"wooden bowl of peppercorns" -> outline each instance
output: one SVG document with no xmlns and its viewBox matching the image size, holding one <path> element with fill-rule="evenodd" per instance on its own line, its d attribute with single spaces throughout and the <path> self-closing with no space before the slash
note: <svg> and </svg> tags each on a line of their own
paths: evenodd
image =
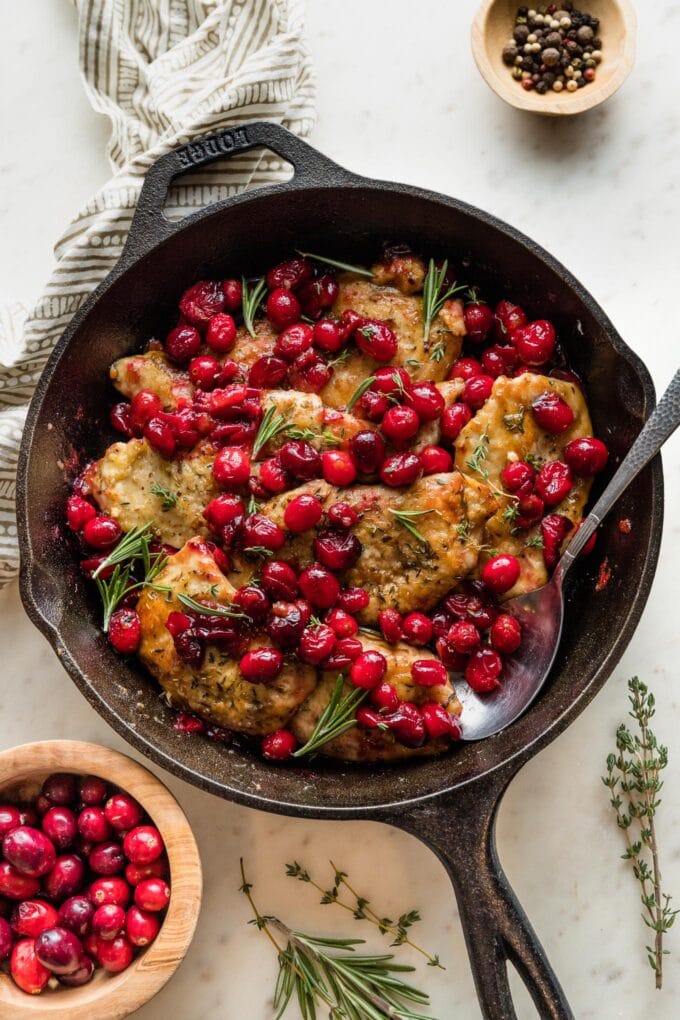
<svg viewBox="0 0 680 1020">
<path fill-rule="evenodd" d="M 634 64 L 636 33 L 636 16 L 630 0 L 591 0 L 523 6 L 512 0 L 484 0 L 472 25 L 472 49 L 477 66 L 490 88 L 506 102 L 518 109 L 550 116 L 571 116 L 596 107 L 616 92 L 628 76 Z"/>
</svg>

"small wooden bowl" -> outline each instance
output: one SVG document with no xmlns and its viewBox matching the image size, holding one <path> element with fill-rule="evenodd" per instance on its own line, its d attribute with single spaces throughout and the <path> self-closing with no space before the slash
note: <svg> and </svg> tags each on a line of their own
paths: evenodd
<svg viewBox="0 0 680 1020">
<path fill-rule="evenodd" d="M 96 775 L 134 796 L 144 808 L 164 839 L 170 866 L 171 899 L 157 939 L 140 953 L 125 971 L 111 976 L 98 967 L 92 980 L 86 986 L 45 991 L 33 997 L 19 989 L 7 974 L 0 972 L 0 1016 L 23 1020 L 122 1020 L 152 998 L 165 984 L 179 966 L 191 943 L 200 910 L 202 887 L 201 863 L 195 839 L 185 815 L 168 789 L 145 768 L 126 756 L 105 747 L 77 741 L 54 740 L 21 745 L 0 753 L 0 800 L 19 801 L 29 799 L 37 793 L 45 777 L 54 771 Z"/>
<path fill-rule="evenodd" d="M 635 12 L 629 0 L 584 0 L 577 6 L 600 19 L 601 24 L 603 61 L 597 68 L 596 80 L 575 92 L 549 92 L 544 95 L 525 90 L 511 75 L 511 68 L 503 63 L 502 50 L 512 35 L 518 3 L 514 0 L 484 0 L 472 24 L 472 48 L 475 61 L 488 86 L 506 102 L 518 109 L 549 116 L 569 116 L 584 112 L 601 104 L 617 91 L 629 75 L 634 63 L 637 25 Z"/>
</svg>

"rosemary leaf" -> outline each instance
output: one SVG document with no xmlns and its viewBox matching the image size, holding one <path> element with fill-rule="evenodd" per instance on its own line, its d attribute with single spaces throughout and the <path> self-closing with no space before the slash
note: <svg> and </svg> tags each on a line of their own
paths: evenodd
<svg viewBox="0 0 680 1020">
<path fill-rule="evenodd" d="M 428 541 L 416 527 L 412 519 L 435 512 L 434 509 L 412 510 L 401 510 L 389 508 L 387 509 L 407 531 L 411 534 L 422 544 L 426 546 L 430 544 Z"/>
<path fill-rule="evenodd" d="M 350 398 L 345 409 L 349 412 L 361 398 L 364 394 L 372 385 L 375 381 L 375 376 L 369 376 L 361 382 Z"/>
<path fill-rule="evenodd" d="M 177 598 L 183 606 L 191 611 L 201 615 L 221 617 L 232 619 L 250 619 L 246 614 L 232 606 L 227 607 L 219 606 L 212 606 L 197 600 L 183 593 L 178 593 Z"/>
<path fill-rule="evenodd" d="M 278 435 L 289 430 L 290 426 L 286 421 L 283 415 L 278 414 L 274 405 L 270 405 L 263 414 L 253 445 L 252 456 L 255 459 L 267 445 L 270 442 Z"/>
<path fill-rule="evenodd" d="M 242 277 L 242 308 L 244 325 L 251 336 L 255 338 L 254 320 L 267 290 L 266 282 L 263 278 L 250 282 Z"/>
<path fill-rule="evenodd" d="M 432 324 L 446 302 L 457 293 L 466 290 L 466 286 L 452 286 L 443 291 L 444 282 L 448 271 L 448 260 L 444 261 L 438 271 L 434 261 L 430 258 L 428 269 L 423 288 L 423 320 L 424 324 L 423 337 L 426 344 L 429 340 L 429 336 Z M 443 352 L 439 356 L 439 361 L 443 355 Z"/>
<path fill-rule="evenodd" d="M 356 725 L 355 711 L 366 699 L 368 692 L 360 688 L 355 688 L 343 696 L 344 679 L 341 673 L 337 678 L 331 698 L 319 717 L 312 733 L 307 742 L 294 752 L 293 757 L 300 757 L 313 754 L 326 743 L 340 736 Z"/>
<path fill-rule="evenodd" d="M 365 268 L 316 254 L 305 252 L 297 250 L 299 255 L 330 266 L 340 270 L 349 272 L 371 279 L 374 277 L 373 272 Z"/>
</svg>

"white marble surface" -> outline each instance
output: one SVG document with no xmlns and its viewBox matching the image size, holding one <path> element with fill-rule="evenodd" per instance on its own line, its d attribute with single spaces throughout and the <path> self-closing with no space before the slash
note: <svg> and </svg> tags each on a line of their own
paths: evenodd
<svg viewBox="0 0 680 1020">
<path fill-rule="evenodd" d="M 362 0 L 314 0 L 309 13 L 309 37 L 319 81 L 316 145 L 340 162 L 367 174 L 422 184 L 478 204 L 511 221 L 549 248 L 584 281 L 649 366 L 659 390 L 667 384 L 678 361 L 677 279 L 680 268 L 680 143 L 675 42 L 680 24 L 680 3 L 640 4 L 639 64 L 624 88 L 605 108 L 572 122 L 544 122 L 511 111 L 489 92 L 474 68 L 467 39 L 475 1 L 369 4 Z M 625 713 L 625 678 L 637 671 L 653 684 L 659 701 L 658 733 L 670 743 L 672 760 L 659 821 L 665 880 L 680 906 L 680 707 L 677 696 L 680 487 L 678 438 L 666 448 L 667 519 L 660 567 L 643 621 L 609 684 L 575 724 L 517 777 L 501 810 L 498 838 L 503 863 L 560 976 L 578 1018 L 600 1020 L 677 1017 L 680 986 L 680 937 L 670 938 L 665 991 L 656 994 L 642 948 L 645 936 L 637 905 L 637 887 L 618 858 L 621 848 L 599 777 L 616 725 Z M 262 905 L 301 927 L 357 933 L 334 908 L 316 906 L 310 890 L 281 877 L 284 863 L 294 857 L 320 869 L 331 853 L 387 913 L 416 906 L 422 911 L 421 939 L 441 954 L 447 972 L 419 971 L 432 996 L 432 1014 L 443 1020 L 475 1020 L 479 1015 L 452 893 L 443 869 L 428 850 L 405 835 L 371 823 L 324 823 L 282 819 L 221 802 L 165 775 L 194 824 L 205 864 L 206 899 L 197 935 L 185 965 L 158 998 L 137 1013 L 141 1020 L 160 1020 L 170 1011 L 181 1020 L 266 1020 L 272 1016 L 270 997 L 275 966 L 268 945 L 246 922 L 249 914 L 238 891 L 237 862 L 245 854 Z M 74 14 L 69 4 L 11 4 L 4 0 L 1 108 L 0 199 L 1 260 L 0 301 L 31 301 L 52 265 L 51 246 L 74 209 L 106 178 L 105 122 L 90 110 L 79 84 Z M 0 690 L 0 746 L 56 736 L 89 739 L 124 748 L 124 744 L 83 701 L 23 612 L 15 588 L 0 595 L 0 637 L 5 665 Z M 520 1020 L 536 1015 L 522 992 L 517 993 Z"/>
</svg>

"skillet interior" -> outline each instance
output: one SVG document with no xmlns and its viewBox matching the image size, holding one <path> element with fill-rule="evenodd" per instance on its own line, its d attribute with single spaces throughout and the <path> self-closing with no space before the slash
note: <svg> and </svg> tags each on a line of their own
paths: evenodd
<svg viewBox="0 0 680 1020">
<path fill-rule="evenodd" d="M 73 548 L 64 535 L 63 510 L 69 481 L 79 465 L 100 454 L 113 437 L 107 421 L 113 392 L 107 382 L 110 363 L 168 327 L 182 289 L 200 276 L 257 273 L 298 247 L 356 261 L 371 259 L 384 239 L 409 240 L 418 251 L 451 257 L 456 265 L 471 264 L 470 278 L 482 284 L 490 297 L 512 296 L 534 316 L 554 319 L 572 363 L 584 378 L 595 430 L 611 447 L 611 468 L 628 449 L 653 405 L 653 389 L 646 369 L 621 340 L 601 310 L 566 271 L 531 242 L 478 211 L 416 189 L 349 178 L 345 185 L 296 188 L 294 184 L 253 194 L 195 216 L 182 229 L 105 286 L 66 332 L 35 395 L 25 433 L 19 475 L 19 525 L 22 544 L 22 593 L 28 613 L 55 646 L 63 664 L 90 702 L 125 738 L 158 763 L 187 780 L 223 796 L 283 812 L 357 815 L 374 813 L 377 807 L 433 795 L 474 779 L 514 757 L 528 757 L 555 736 L 582 709 L 606 679 L 630 637 L 644 605 L 656 565 L 662 518 L 662 479 L 659 459 L 641 475 L 603 527 L 596 554 L 571 572 L 564 638 L 551 679 L 535 706 L 508 730 L 479 744 L 459 745 L 446 757 L 384 768 L 315 763 L 315 772 L 272 767 L 255 755 L 176 733 L 155 684 L 138 665 L 114 654 L 99 630 L 96 599 L 79 574 Z M 614 568 L 611 582 L 601 593 L 594 594 L 596 572 L 605 554 Z M 633 533 L 626 537 L 616 525 L 623 516 L 633 521 Z"/>
</svg>

